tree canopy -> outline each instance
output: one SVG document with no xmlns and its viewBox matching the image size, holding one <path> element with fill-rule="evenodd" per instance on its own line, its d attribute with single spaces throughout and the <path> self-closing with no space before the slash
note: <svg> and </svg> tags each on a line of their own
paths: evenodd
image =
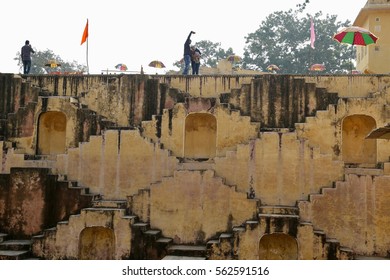
<svg viewBox="0 0 390 280">
<path fill-rule="evenodd" d="M 48 49 L 44 51 L 41 51 L 34 49 L 35 53 L 31 54 L 32 62 L 30 74 L 45 74 L 50 73 L 55 71 L 66 72 L 86 72 L 86 66 L 79 64 L 75 61 L 71 62 L 65 62 L 60 56 L 55 54 L 53 51 Z M 23 66 L 20 56 L 20 52 L 18 52 L 14 60 L 18 61 L 18 66 L 22 68 Z M 50 64 L 53 62 L 61 66 L 55 67 L 47 66 L 45 65 Z"/>
<path fill-rule="evenodd" d="M 210 41 L 206 40 L 202 40 L 202 41 L 197 42 L 196 47 L 201 51 L 202 55 L 201 65 L 211 67 L 216 67 L 217 65 L 219 60 L 225 59 L 230 55 L 234 54 L 233 48 L 229 48 L 226 50 L 221 47 L 221 43 L 214 43 Z"/>
<path fill-rule="evenodd" d="M 333 40 L 333 36 L 342 27 L 350 26 L 350 21 L 341 22 L 337 20 L 337 15 L 326 15 L 324 18 L 321 12 L 316 13 L 313 17 L 315 33 L 316 35 L 314 49 L 310 47 L 310 36 L 311 16 L 307 14 L 304 17 L 300 16 L 303 12 L 305 6 L 301 6 L 298 10 L 278 11 L 271 14 L 264 20 L 256 31 L 248 34 L 244 50 L 243 67 L 250 69 L 265 71 L 268 65 L 275 64 L 281 69 L 280 73 L 301 74 L 307 73 L 311 65 L 316 64 L 324 64 L 326 68 L 326 73 L 343 73 L 351 70 L 352 60 L 355 51 L 352 46 L 343 45 Z"/>
</svg>

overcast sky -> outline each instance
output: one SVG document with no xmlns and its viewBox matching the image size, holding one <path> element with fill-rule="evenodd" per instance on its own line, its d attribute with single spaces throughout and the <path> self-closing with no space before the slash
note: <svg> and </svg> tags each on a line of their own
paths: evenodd
<svg viewBox="0 0 390 280">
<path fill-rule="evenodd" d="M 193 44 L 204 39 L 220 44 L 225 49 L 232 47 L 236 54 L 242 55 L 245 44 L 245 36 L 257 30 L 266 16 L 273 12 L 294 8 L 305 0 L 242 0 L 238 1 L 206 0 L 185 1 L 181 0 L 66 0 L 62 1 L 46 0 L 19 0 L 15 1 L 2 1 L 0 13 L 1 46 L 0 53 L 0 73 L 19 73 L 19 67 L 14 59 L 27 38 L 33 47 L 41 51 L 49 49 L 66 61 L 76 61 L 80 64 L 86 64 L 86 44 L 80 45 L 82 35 L 87 19 L 89 20 L 89 66 L 91 75 L 105 69 L 114 69 L 115 64 L 124 63 L 130 70 L 139 71 L 142 65 L 147 73 L 156 73 L 155 69 L 148 67 L 149 62 L 156 59 L 163 61 L 168 69 L 175 69 L 173 63 L 182 58 L 184 41 L 191 30 L 197 32 L 192 37 Z M 368 0 L 311 0 L 306 12 L 312 14 L 321 10 L 324 14 L 337 14 L 340 21 L 348 20 L 353 21 Z"/>
</svg>

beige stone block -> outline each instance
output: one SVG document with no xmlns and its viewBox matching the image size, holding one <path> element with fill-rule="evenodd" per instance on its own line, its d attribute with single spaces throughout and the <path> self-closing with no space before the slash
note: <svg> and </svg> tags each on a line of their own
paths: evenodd
<svg viewBox="0 0 390 280">
<path fill-rule="evenodd" d="M 80 148 L 74 148 L 72 149 L 68 149 L 67 158 L 68 156 L 67 163 L 67 171 L 68 179 L 76 181 L 80 179 L 80 165 L 81 167 L 80 160 Z"/>
<path fill-rule="evenodd" d="M 239 225 L 247 219 L 251 218 L 256 210 L 256 201 L 246 199 L 246 194 L 239 195 L 235 190 L 223 184 L 221 178 L 215 178 L 213 171 L 176 171 L 173 178 L 167 178 L 159 184 L 155 184 L 151 189 L 151 203 L 150 207 L 151 219 L 151 225 L 162 230 L 165 236 L 174 238 L 184 243 L 192 243 L 199 239 L 207 239 L 219 232 L 226 230 L 228 225 Z M 224 201 L 217 198 L 221 196 L 225 197 Z"/>
<path fill-rule="evenodd" d="M 385 162 L 383 168 L 383 175 L 390 175 L 390 162 Z"/>
<path fill-rule="evenodd" d="M 312 260 L 314 259 L 313 252 L 313 245 L 314 241 L 313 234 L 313 228 L 312 224 L 308 223 L 300 223 L 298 227 L 297 239 L 299 251 L 298 249 L 298 259 L 301 260 Z"/>
</svg>

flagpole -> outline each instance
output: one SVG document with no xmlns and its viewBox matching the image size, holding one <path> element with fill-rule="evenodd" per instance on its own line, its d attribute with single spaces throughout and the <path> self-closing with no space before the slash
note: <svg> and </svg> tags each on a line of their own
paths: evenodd
<svg viewBox="0 0 390 280">
<path fill-rule="evenodd" d="M 89 35 L 87 38 L 87 40 L 86 44 L 87 42 L 86 47 L 86 56 L 87 70 L 88 75 L 89 73 L 89 69 L 88 54 L 88 50 L 89 44 L 88 46 L 89 38 L 88 40 Z"/>
<path fill-rule="evenodd" d="M 89 36 L 88 31 L 89 27 L 88 24 L 89 22 L 87 18 L 87 22 L 84 29 L 81 41 L 81 46 L 85 41 L 86 43 L 86 56 L 87 70 L 87 74 L 89 74 L 89 67 L 88 56 L 88 52 L 89 46 L 88 48 Z"/>
</svg>

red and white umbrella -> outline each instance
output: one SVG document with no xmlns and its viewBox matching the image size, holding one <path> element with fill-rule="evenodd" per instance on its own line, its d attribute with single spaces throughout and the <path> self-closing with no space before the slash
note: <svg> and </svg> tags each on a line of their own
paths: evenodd
<svg viewBox="0 0 390 280">
<path fill-rule="evenodd" d="M 334 39 L 340 43 L 350 44 L 351 45 L 355 45 L 366 46 L 371 44 L 375 44 L 378 38 L 377 36 L 376 36 L 368 30 L 361 27 L 355 26 L 352 26 L 344 28 L 342 30 L 333 36 Z"/>
</svg>

